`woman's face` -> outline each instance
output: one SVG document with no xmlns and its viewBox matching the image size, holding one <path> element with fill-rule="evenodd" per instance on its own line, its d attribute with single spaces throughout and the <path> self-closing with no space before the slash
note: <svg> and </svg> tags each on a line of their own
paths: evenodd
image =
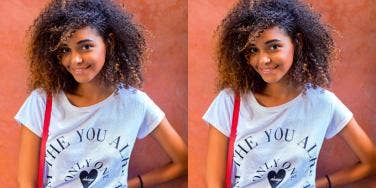
<svg viewBox="0 0 376 188">
<path fill-rule="evenodd" d="M 79 84 L 92 83 L 97 80 L 98 75 L 104 65 L 105 61 L 106 53 L 106 46 L 103 39 L 97 31 L 91 27 L 87 26 L 74 32 L 70 38 L 66 41 L 62 43 L 61 47 L 61 52 L 60 57 L 62 65 L 66 68 L 67 71 L 71 73 L 74 78 Z"/>
<path fill-rule="evenodd" d="M 249 59 L 249 63 L 253 68 L 262 78 L 265 82 L 269 84 L 280 83 L 285 80 L 287 76 L 286 76 L 293 63 L 294 51 L 294 45 L 291 39 L 284 30 L 279 27 L 275 26 L 265 30 L 251 43 L 250 48 Z"/>
</svg>

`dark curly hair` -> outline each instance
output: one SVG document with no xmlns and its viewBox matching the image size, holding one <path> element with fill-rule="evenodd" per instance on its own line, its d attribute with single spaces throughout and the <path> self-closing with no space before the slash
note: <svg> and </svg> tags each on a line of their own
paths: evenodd
<svg viewBox="0 0 376 188">
<path fill-rule="evenodd" d="M 217 29 L 218 43 L 216 49 L 219 75 L 218 84 L 218 89 L 230 88 L 241 93 L 245 93 L 249 91 L 256 92 L 261 92 L 265 89 L 266 83 L 256 71 L 250 65 L 248 60 L 249 54 L 249 43 L 260 35 L 266 29 L 276 26 L 282 28 L 295 43 L 294 57 L 292 66 L 287 74 L 290 82 L 296 86 L 303 86 L 308 83 L 315 88 L 319 86 L 325 87 L 330 85 L 330 72 L 331 68 L 330 63 L 335 53 L 335 49 L 330 27 L 320 21 L 320 15 L 314 12 L 310 6 L 298 0 L 240 0 L 224 19 Z"/>
<path fill-rule="evenodd" d="M 78 84 L 73 77 L 63 66 L 60 62 L 59 57 L 62 53 L 60 49 L 61 43 L 69 38 L 75 31 L 88 26 L 97 30 L 103 39 L 106 46 L 106 54 L 105 63 L 99 74 L 101 83 L 107 86 L 115 86 L 120 85 L 126 87 L 141 87 L 143 80 L 142 73 L 142 69 L 146 47 L 143 28 L 132 21 L 132 15 L 126 12 L 117 4 L 109 0 L 52 0 L 44 9 L 36 19 L 28 31 L 30 39 L 27 56 L 30 64 L 30 78 L 29 89 L 34 89 L 41 88 L 46 91 L 56 93 L 62 91 L 73 92 L 77 89 Z"/>
</svg>

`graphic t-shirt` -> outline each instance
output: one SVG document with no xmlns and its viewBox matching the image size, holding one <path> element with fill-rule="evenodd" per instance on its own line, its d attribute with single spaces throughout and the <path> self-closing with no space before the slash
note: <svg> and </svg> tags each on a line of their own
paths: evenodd
<svg viewBox="0 0 376 188">
<path fill-rule="evenodd" d="M 44 187 L 81 188 L 104 188 L 127 187 L 128 165 L 130 157 L 136 138 L 143 138 L 155 129 L 164 117 L 164 114 L 158 106 L 144 93 L 134 88 L 119 88 L 119 90 L 104 100 L 96 104 L 86 107 L 77 107 L 71 104 L 64 93 L 62 92 L 53 96 L 53 101 L 48 140 L 46 144 Z M 27 99 L 15 117 L 17 121 L 28 128 L 40 138 L 42 134 L 46 100 L 46 93 L 41 90 L 34 90 Z"/>
<path fill-rule="evenodd" d="M 305 94 L 301 94 L 288 102 L 279 106 L 271 107 L 265 107 L 259 104 L 252 92 L 242 96 L 241 101 L 238 125 L 234 147 L 232 182 L 232 187 L 289 188 L 293 187 L 300 188 L 308 188 L 315 187 L 316 166 L 318 157 L 324 138 L 330 138 L 337 134 L 352 118 L 352 114 L 344 104 L 331 92 L 322 88 L 308 88 Z M 232 90 L 226 89 L 220 92 L 211 105 L 203 117 L 204 120 L 228 137 L 230 135 L 232 116 L 234 104 L 234 94 Z"/>
</svg>

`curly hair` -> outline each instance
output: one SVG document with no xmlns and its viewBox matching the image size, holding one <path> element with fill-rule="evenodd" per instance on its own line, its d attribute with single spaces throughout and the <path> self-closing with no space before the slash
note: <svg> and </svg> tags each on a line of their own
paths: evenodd
<svg viewBox="0 0 376 188">
<path fill-rule="evenodd" d="M 330 63 L 335 53 L 334 41 L 331 36 L 331 32 L 330 27 L 320 21 L 320 15 L 314 12 L 310 6 L 298 0 L 240 0 L 222 21 L 217 30 L 217 38 L 216 54 L 218 65 L 219 76 L 218 81 L 218 89 L 230 88 L 241 93 L 245 93 L 249 91 L 256 92 L 261 92 L 266 88 L 266 83 L 256 71 L 250 65 L 248 60 L 249 54 L 249 43 L 260 35 L 264 31 L 269 28 L 276 26 L 282 28 L 295 43 L 293 64 L 287 74 L 290 83 L 298 87 L 308 84 L 315 88 L 319 86 L 325 87 L 330 85 L 330 74 L 331 68 Z"/>
<path fill-rule="evenodd" d="M 56 93 L 61 91 L 74 92 L 77 88 L 78 84 L 73 77 L 63 66 L 60 62 L 59 57 L 62 53 L 60 49 L 61 44 L 72 36 L 75 31 L 88 26 L 97 30 L 105 42 L 106 50 L 105 64 L 99 74 L 101 83 L 107 86 L 115 86 L 120 85 L 124 87 L 141 87 L 143 81 L 142 70 L 146 46 L 143 27 L 133 22 L 131 14 L 126 12 L 117 4 L 109 0 L 52 0 L 42 11 L 28 31 L 30 39 L 27 55 L 30 69 L 30 77 L 29 90 L 40 88 L 49 92 Z"/>
</svg>

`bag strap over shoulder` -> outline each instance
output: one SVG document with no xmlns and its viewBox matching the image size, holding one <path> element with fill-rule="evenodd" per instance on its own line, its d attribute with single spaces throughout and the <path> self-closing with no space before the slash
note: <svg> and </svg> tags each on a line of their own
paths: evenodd
<svg viewBox="0 0 376 188">
<path fill-rule="evenodd" d="M 229 140 L 228 151 L 227 159 L 226 178 L 226 188 L 230 188 L 231 186 L 231 181 L 233 162 L 234 144 L 236 136 L 237 128 L 238 124 L 238 120 L 240 107 L 240 96 L 239 92 L 235 92 L 235 99 L 233 113 L 232 120 L 231 131 Z"/>
<path fill-rule="evenodd" d="M 45 160 L 46 144 L 48 136 L 50 122 L 52 106 L 52 95 L 51 93 L 47 93 L 46 109 L 45 110 L 44 122 L 42 136 L 41 140 L 40 153 L 39 160 L 38 179 L 38 188 L 42 188 L 43 186 L 44 168 L 45 164 Z"/>
</svg>

